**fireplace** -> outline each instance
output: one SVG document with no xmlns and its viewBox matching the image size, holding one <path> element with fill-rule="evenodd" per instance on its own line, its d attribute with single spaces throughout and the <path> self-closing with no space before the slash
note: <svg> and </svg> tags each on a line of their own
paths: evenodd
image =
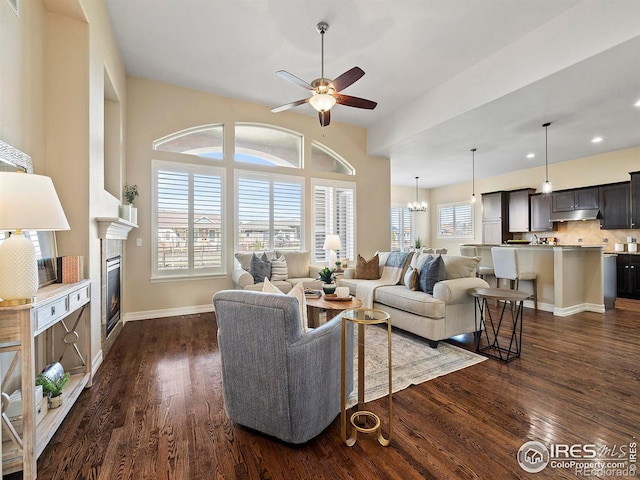
<svg viewBox="0 0 640 480">
<path fill-rule="evenodd" d="M 116 256 L 106 260 L 106 270 L 107 274 L 106 289 L 106 303 L 105 307 L 106 317 L 106 335 L 108 336 L 116 325 L 120 318 L 121 280 L 121 271 L 120 267 L 121 261 L 121 256 Z"/>
</svg>

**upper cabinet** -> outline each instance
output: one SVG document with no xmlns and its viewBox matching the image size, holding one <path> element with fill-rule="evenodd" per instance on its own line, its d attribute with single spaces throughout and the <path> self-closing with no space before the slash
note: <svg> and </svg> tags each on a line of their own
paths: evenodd
<svg viewBox="0 0 640 480">
<path fill-rule="evenodd" d="M 530 232 L 544 232 L 553 230 L 553 223 L 550 219 L 551 209 L 551 203 L 552 195 L 540 193 L 530 196 L 530 215 L 531 225 Z"/>
<path fill-rule="evenodd" d="M 591 209 L 595 209 L 599 208 L 599 191 L 598 187 L 589 187 L 584 188 L 555 192 L 551 194 L 552 202 L 552 213 L 563 212 L 576 210 Z"/>
<path fill-rule="evenodd" d="M 508 214 L 509 210 L 508 199 L 508 192 L 495 192 L 482 194 L 482 216 L 483 222 L 482 239 L 482 243 L 487 244 L 501 244 L 512 237 L 508 230 Z"/>
<path fill-rule="evenodd" d="M 631 228 L 637 229 L 640 228 L 640 172 L 631 172 L 631 182 L 630 186 L 631 202 Z"/>
<path fill-rule="evenodd" d="M 509 233 L 530 232 L 530 196 L 536 191 L 533 189 L 522 189 L 509 192 L 508 220 Z"/>
<path fill-rule="evenodd" d="M 626 229 L 631 228 L 630 193 L 630 182 L 622 182 L 613 184 L 605 185 L 599 187 L 599 198 L 601 218 L 601 229 Z"/>
</svg>

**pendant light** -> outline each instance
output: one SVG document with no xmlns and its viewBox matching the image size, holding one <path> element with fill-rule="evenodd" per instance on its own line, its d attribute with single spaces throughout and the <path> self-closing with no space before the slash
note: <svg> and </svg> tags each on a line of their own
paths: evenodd
<svg viewBox="0 0 640 480">
<path fill-rule="evenodd" d="M 552 124 L 549 122 L 542 125 L 545 129 L 545 181 L 542 186 L 542 191 L 544 194 L 548 194 L 552 192 L 552 185 L 549 180 L 548 169 L 548 127 Z"/>
<path fill-rule="evenodd" d="M 472 190 L 471 203 L 476 203 L 475 188 L 475 153 L 477 149 L 473 147 L 470 151 L 472 152 Z"/>
<path fill-rule="evenodd" d="M 427 203 L 425 202 L 421 202 L 421 204 L 418 200 L 418 181 L 419 177 L 415 176 L 416 186 L 416 201 L 414 202 L 409 202 L 407 208 L 412 212 L 422 212 L 427 210 Z"/>
</svg>

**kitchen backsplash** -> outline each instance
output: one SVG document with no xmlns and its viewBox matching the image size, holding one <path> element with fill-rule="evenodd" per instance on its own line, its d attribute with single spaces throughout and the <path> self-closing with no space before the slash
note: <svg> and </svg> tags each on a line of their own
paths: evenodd
<svg viewBox="0 0 640 480">
<path fill-rule="evenodd" d="M 560 245 L 593 244 L 604 244 L 606 252 L 614 252 L 614 245 L 617 243 L 627 244 L 627 237 L 633 237 L 640 241 L 640 229 L 610 230 L 600 230 L 600 220 L 587 220 L 583 221 L 560 222 L 556 223 L 557 230 L 548 232 L 536 232 L 537 238 L 548 237 L 556 237 Z M 533 234 L 522 234 L 522 238 L 529 239 L 533 238 Z"/>
</svg>

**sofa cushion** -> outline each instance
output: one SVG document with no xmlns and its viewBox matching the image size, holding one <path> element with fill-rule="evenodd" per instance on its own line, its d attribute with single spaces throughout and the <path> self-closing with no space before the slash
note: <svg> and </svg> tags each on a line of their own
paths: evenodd
<svg viewBox="0 0 640 480">
<path fill-rule="evenodd" d="M 445 314 L 445 304 L 443 301 L 436 299 L 431 295 L 420 291 L 412 291 L 401 285 L 388 286 L 380 287 L 376 289 L 374 302 L 382 304 L 414 314 L 431 318 L 444 318 Z"/>
<path fill-rule="evenodd" d="M 379 265 L 379 257 L 377 253 L 371 260 L 367 260 L 358 254 L 357 257 L 355 279 L 375 280 L 380 278 Z"/>
<path fill-rule="evenodd" d="M 418 280 L 420 290 L 429 294 L 433 294 L 433 290 L 436 283 L 445 279 L 445 266 L 441 256 L 440 255 L 436 255 L 426 260 L 420 269 Z"/>
<path fill-rule="evenodd" d="M 288 277 L 288 270 L 286 258 L 283 254 L 279 257 L 271 260 L 271 274 L 270 279 L 271 281 L 286 280 Z"/>
<path fill-rule="evenodd" d="M 412 258 L 411 261 L 410 266 L 418 270 L 419 271 L 427 259 L 433 258 L 431 254 L 421 253 L 415 253 Z"/>
<path fill-rule="evenodd" d="M 443 259 L 445 265 L 446 279 L 454 279 L 458 278 L 471 277 L 475 276 L 476 269 L 482 257 L 449 256 L 444 256 Z"/>
<path fill-rule="evenodd" d="M 270 277 L 271 271 L 271 264 L 265 252 L 262 257 L 258 257 L 254 252 L 251 259 L 249 271 L 252 275 L 255 283 L 259 283 Z"/>
<path fill-rule="evenodd" d="M 282 292 L 287 293 L 292 289 L 292 284 L 288 281 L 274 281 L 270 283 L 275 286 Z M 244 290 L 256 291 L 261 292 L 264 287 L 264 281 L 259 283 L 254 283 L 243 287 Z"/>
<path fill-rule="evenodd" d="M 299 317 L 301 322 L 302 331 L 306 333 L 308 321 L 307 320 L 307 315 L 306 300 L 304 292 L 304 288 L 302 283 L 297 283 L 286 295 L 292 296 L 298 300 Z M 280 290 L 266 278 L 263 287 L 262 291 L 268 293 L 272 293 L 285 295 L 285 293 Z"/>
<path fill-rule="evenodd" d="M 409 266 L 404 275 L 403 282 L 405 286 L 411 290 L 417 290 L 419 289 L 418 285 L 418 281 L 419 271 Z"/>
<path fill-rule="evenodd" d="M 267 253 L 267 258 L 270 260 L 275 257 L 275 252 L 271 251 L 267 252 L 259 251 L 254 252 L 252 251 L 250 252 L 239 252 L 235 253 L 235 257 L 243 270 L 249 271 L 250 267 L 251 258 L 254 253 L 258 256 L 261 257 L 263 253 Z"/>
<path fill-rule="evenodd" d="M 277 252 L 277 253 L 285 256 L 287 264 L 288 278 L 296 278 L 309 277 L 309 268 L 311 261 L 311 256 L 309 251 L 299 252 L 287 251 L 285 252 Z"/>
</svg>

